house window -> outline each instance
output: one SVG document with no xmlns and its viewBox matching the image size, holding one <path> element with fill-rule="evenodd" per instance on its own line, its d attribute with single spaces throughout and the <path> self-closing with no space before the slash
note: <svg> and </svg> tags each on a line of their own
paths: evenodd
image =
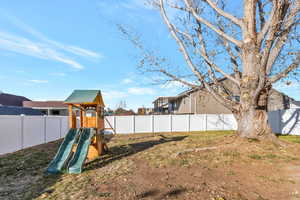
<svg viewBox="0 0 300 200">
<path fill-rule="evenodd" d="M 47 115 L 47 110 L 41 110 L 41 112 L 43 115 Z"/>
<path fill-rule="evenodd" d="M 60 115 L 60 111 L 58 110 L 53 110 L 52 113 L 52 115 Z"/>
<path fill-rule="evenodd" d="M 173 102 L 173 109 L 175 110 L 177 107 L 177 102 L 175 102 L 177 101 Z"/>
</svg>

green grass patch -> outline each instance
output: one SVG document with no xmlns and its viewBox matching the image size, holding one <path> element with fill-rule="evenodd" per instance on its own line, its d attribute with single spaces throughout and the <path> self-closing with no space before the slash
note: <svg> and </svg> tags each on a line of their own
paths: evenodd
<svg viewBox="0 0 300 200">
<path fill-rule="evenodd" d="M 280 135 L 279 138 L 283 140 L 291 142 L 298 143 L 300 144 L 300 136 L 296 135 Z"/>
<path fill-rule="evenodd" d="M 252 154 L 248 156 L 252 159 L 259 160 L 263 159 L 261 158 L 263 157 L 257 154 Z"/>
</svg>

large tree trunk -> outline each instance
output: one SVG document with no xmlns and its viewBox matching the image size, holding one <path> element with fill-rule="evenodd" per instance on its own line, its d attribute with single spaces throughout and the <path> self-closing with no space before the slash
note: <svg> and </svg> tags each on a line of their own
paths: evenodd
<svg viewBox="0 0 300 200">
<path fill-rule="evenodd" d="M 240 113 L 239 113 L 235 115 L 237 120 L 238 124 L 237 134 L 241 137 L 245 138 L 258 139 L 263 139 L 272 140 L 275 138 L 270 127 L 268 123 L 268 114 L 266 110 L 263 110 L 254 108 L 250 108 L 247 110 L 241 110 Z"/>
<path fill-rule="evenodd" d="M 255 87 L 250 87 L 257 84 L 257 81 L 247 81 L 246 84 L 246 88 L 243 88 L 241 92 L 242 97 L 239 108 L 237 113 L 234 113 L 236 119 L 238 124 L 237 135 L 243 138 L 247 138 L 263 140 L 270 140 L 274 141 L 276 138 L 272 131 L 271 127 L 268 123 L 268 101 L 269 93 L 271 88 L 267 88 L 263 89 L 259 95 L 258 100 L 255 101 L 254 97 L 252 96 L 255 91 Z"/>
<path fill-rule="evenodd" d="M 261 53 L 257 43 L 256 20 L 255 21 L 256 11 L 256 0 L 248 0 L 244 2 L 244 19 L 245 26 L 243 30 L 242 62 L 243 64 L 243 73 L 240 85 L 240 103 L 238 109 L 234 114 L 238 123 L 238 128 L 237 133 L 240 137 L 256 139 L 276 139 L 268 123 L 268 114 L 267 109 L 268 99 L 268 95 L 271 88 L 267 86 L 265 72 L 263 69 L 261 61 Z"/>
</svg>

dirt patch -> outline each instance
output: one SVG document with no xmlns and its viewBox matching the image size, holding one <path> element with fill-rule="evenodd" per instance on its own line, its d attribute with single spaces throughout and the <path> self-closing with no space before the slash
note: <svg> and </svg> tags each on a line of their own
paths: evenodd
<svg viewBox="0 0 300 200">
<path fill-rule="evenodd" d="M 291 190 L 291 195 L 295 197 L 295 199 L 300 199 L 300 186 L 299 188 L 300 182 L 300 165 L 288 165 L 285 169 L 286 175 L 288 178 L 288 180 L 294 183 L 296 183 L 291 187 L 290 192 Z"/>
<path fill-rule="evenodd" d="M 111 152 L 85 166 L 84 173 L 77 175 L 69 175 L 47 176 L 43 172 L 57 150 L 59 142 L 44 145 L 0 157 L 0 183 L 0 199 L 121 199 L 210 199 L 214 200 L 235 199 L 255 199 L 259 200 L 268 199 L 300 199 L 299 193 L 300 183 L 300 162 L 299 157 L 300 145 L 286 142 L 284 146 L 275 146 L 271 144 L 262 144 L 256 141 L 235 141 L 232 132 L 200 132 L 188 134 L 180 133 L 157 135 L 146 134 L 124 135 L 115 137 L 109 145 Z M 192 151 L 192 149 L 201 149 L 201 151 Z M 185 152 L 186 148 L 190 150 Z"/>
</svg>

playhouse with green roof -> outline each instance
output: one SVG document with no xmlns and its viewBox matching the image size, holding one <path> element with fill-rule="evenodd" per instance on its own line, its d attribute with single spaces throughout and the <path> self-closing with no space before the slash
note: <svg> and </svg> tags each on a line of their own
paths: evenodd
<svg viewBox="0 0 300 200">
<path fill-rule="evenodd" d="M 69 127 L 70 129 L 62 143 L 56 155 L 47 168 L 47 173 L 58 173 L 65 170 L 69 173 L 81 173 L 84 163 L 92 161 L 102 155 L 108 149 L 106 144 L 112 136 L 104 136 L 104 107 L 105 107 L 100 90 L 74 90 L 70 96 L 63 102 L 68 105 L 69 115 Z M 79 115 L 80 124 L 76 123 Z M 86 116 L 88 112 L 89 116 Z"/>
</svg>

